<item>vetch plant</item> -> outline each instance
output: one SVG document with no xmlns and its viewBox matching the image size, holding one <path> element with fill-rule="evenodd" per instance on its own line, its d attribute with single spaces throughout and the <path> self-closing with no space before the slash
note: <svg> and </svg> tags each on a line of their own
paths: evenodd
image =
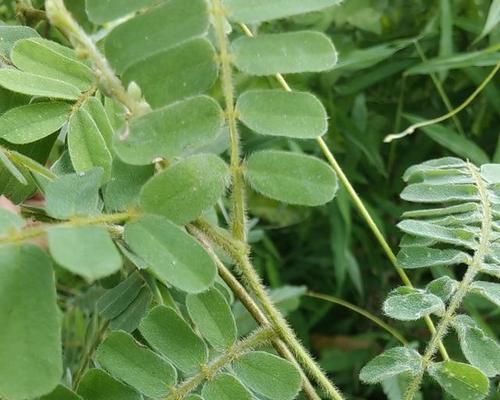
<svg viewBox="0 0 500 400">
<path fill-rule="evenodd" d="M 402 374 L 408 376 L 408 384 L 404 398 L 410 400 L 414 398 L 420 387 L 425 374 L 429 374 L 447 392 L 457 399 L 484 399 L 490 391 L 488 377 L 498 376 L 500 369 L 500 346 L 495 339 L 487 335 L 473 319 L 461 313 L 460 307 L 464 298 L 471 293 L 482 296 L 498 306 L 500 284 L 489 281 L 488 277 L 498 278 L 500 274 L 499 231 L 500 212 L 499 203 L 500 164 L 485 164 L 479 168 L 469 162 L 450 157 L 429 161 L 409 168 L 403 178 L 408 184 L 400 195 L 405 201 L 434 205 L 406 212 L 398 226 L 404 233 L 397 258 L 398 264 L 404 269 L 415 269 L 443 266 L 465 265 L 466 269 L 461 279 L 455 279 L 451 276 L 444 275 L 432 281 L 423 289 L 403 287 L 394 289 L 384 301 L 383 312 L 393 318 L 405 321 L 410 321 L 433 315 L 440 317 L 437 327 L 422 355 L 412 349 L 401 347 L 392 348 L 378 356 L 364 367 L 360 376 L 363 381 L 370 383 L 380 382 L 388 378 Z M 456 331 L 463 355 L 468 363 L 459 362 L 446 357 L 438 362 L 435 358 L 440 342 L 451 329 Z"/>
<path fill-rule="evenodd" d="M 403 320 L 425 319 L 432 338 L 423 356 L 408 346 L 388 350 L 362 369 L 361 379 L 376 382 L 402 374 L 408 383 L 407 400 L 417 394 L 425 372 L 431 375 L 456 398 L 482 398 L 488 393 L 488 378 L 498 375 L 499 347 L 468 315 L 458 313 L 464 295 L 475 292 L 498 305 L 498 284 L 476 277 L 484 273 L 498 277 L 499 171 L 498 164 L 475 165 L 453 158 L 431 161 L 410 169 L 404 177 L 410 183 L 402 198 L 417 202 L 453 203 L 437 209 L 409 211 L 399 226 L 406 234 L 397 258 L 322 137 L 329 131 L 329 114 L 318 97 L 303 89 L 295 90 L 282 75 L 324 72 L 336 67 L 338 53 L 328 35 L 312 30 L 258 33 L 260 24 L 335 9 L 340 0 L 86 0 L 84 10 L 62 0 L 46 0 L 37 10 L 29 0 L 18 1 L 18 14 L 43 20 L 40 26 L 0 25 L 0 86 L 11 98 L 0 116 L 0 185 L 3 195 L 21 208 L 19 213 L 0 210 L 0 400 L 132 400 L 155 399 L 176 400 L 265 399 L 276 400 L 345 398 L 289 326 L 280 300 L 296 302 L 304 287 L 266 288 L 252 260 L 255 221 L 249 217 L 249 198 L 256 194 L 267 201 L 302 207 L 324 206 L 335 198 L 340 182 L 405 284 L 391 292 L 383 307 L 386 315 Z M 444 275 L 421 289 L 414 288 L 405 270 L 451 264 L 469 265 L 463 279 Z M 442 340 L 449 327 L 456 330 L 467 364 L 451 361 Z M 406 344 L 405 338 L 375 316 L 345 302 L 348 307 L 366 316 Z M 295 140 L 321 151 L 326 162 L 296 146 Z M 248 150 L 248 132 L 263 141 Z M 433 360 L 438 349 L 444 362 Z M 431 317 L 442 317 L 436 327 Z M 38 201 L 27 201 L 36 193 Z"/>
</svg>

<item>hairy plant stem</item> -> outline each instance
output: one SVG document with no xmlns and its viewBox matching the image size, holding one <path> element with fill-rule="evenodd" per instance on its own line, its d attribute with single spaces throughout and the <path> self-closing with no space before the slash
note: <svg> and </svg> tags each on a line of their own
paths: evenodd
<svg viewBox="0 0 500 400">
<path fill-rule="evenodd" d="M 329 398 L 335 400 L 341 400 L 344 398 L 339 391 L 328 378 L 316 362 L 300 342 L 280 312 L 273 303 L 262 283 L 246 252 L 239 252 L 228 249 L 222 249 L 234 260 L 239 273 L 248 289 L 255 295 L 271 325 L 292 353 L 297 361 L 308 376 L 313 379 Z M 195 225 L 215 244 L 221 239 L 217 236 L 221 235 L 218 229 L 213 229 L 212 225 L 198 221 Z"/>
<path fill-rule="evenodd" d="M 482 179 L 476 168 L 468 163 L 468 167 L 479 191 L 483 215 L 479 244 L 465 275 L 459 285 L 438 325 L 436 330 L 431 339 L 422 358 L 421 367 L 410 383 L 404 396 L 404 400 L 412 400 L 420 387 L 425 373 L 429 366 L 437 350 L 438 344 L 445 336 L 457 310 L 461 304 L 476 276 L 479 272 L 490 245 L 490 239 L 492 228 L 492 215 L 491 208 L 486 188 Z"/>
<path fill-rule="evenodd" d="M 369 227 L 404 284 L 408 287 L 414 288 L 408 276 L 404 270 L 398 266 L 396 257 L 394 253 L 385 238 L 368 211 L 357 193 L 325 142 L 322 137 L 318 137 L 316 140 L 325 157 L 337 174 L 343 185 L 347 191 L 352 201 Z M 285 91 L 292 91 L 292 90 L 282 75 L 277 73 L 276 78 Z M 432 320 L 428 315 L 424 319 L 432 336 L 437 331 Z M 439 342 L 439 349 L 443 359 L 448 360 L 449 356 L 443 344 Z M 248 37 L 254 37 L 252 31 L 244 24 L 240 24 L 241 28 Z"/>
<path fill-rule="evenodd" d="M 127 92 L 119 78 L 115 74 L 105 57 L 99 51 L 93 41 L 78 24 L 66 8 L 62 0 L 46 0 L 45 7 L 48 18 L 52 25 L 60 29 L 68 38 L 80 56 L 90 59 L 96 70 L 103 90 L 111 97 L 115 98 L 124 105 L 125 105 L 132 115 L 141 115 L 149 111 L 149 106 L 144 102 L 136 99 Z"/>
<path fill-rule="evenodd" d="M 0 236 L 0 244 L 8 244 L 21 242 L 39 237 L 45 235 L 48 229 L 55 227 L 75 227 L 91 225 L 104 225 L 118 223 L 126 221 L 136 216 L 135 212 L 129 210 L 129 212 L 110 214 L 104 214 L 93 217 L 87 217 L 83 218 L 79 217 L 75 217 L 63 222 L 51 224 L 42 224 L 37 226 L 25 228 L 19 231 L 15 231 L 2 236 Z"/>
<path fill-rule="evenodd" d="M 275 334 L 271 327 L 263 327 L 256 330 L 246 338 L 239 341 L 229 348 L 220 356 L 207 365 L 203 366 L 200 372 L 177 385 L 171 389 L 170 393 L 164 400 L 182 400 L 187 396 L 201 384 L 205 381 L 213 379 L 219 371 L 245 354 L 254 348 L 262 346 L 268 343 Z"/>
<path fill-rule="evenodd" d="M 187 229 L 200 243 L 211 257 L 217 267 L 219 275 L 230 288 L 235 295 L 257 323 L 262 327 L 272 325 L 259 307 L 241 284 L 226 267 L 216 254 L 204 233 L 192 225 L 188 225 Z M 271 341 L 274 348 L 281 356 L 294 364 L 300 372 L 302 379 L 302 387 L 305 397 L 309 400 L 321 400 L 311 383 L 300 366 L 297 362 L 293 355 L 282 340 L 275 336 Z"/>
<path fill-rule="evenodd" d="M 234 96 L 234 89 L 232 79 L 232 66 L 231 57 L 229 53 L 229 42 L 225 32 L 224 21 L 225 12 L 220 0 L 211 0 L 215 31 L 219 49 L 219 59 L 221 67 L 221 83 L 226 107 L 225 112 L 228 125 L 230 140 L 230 165 L 232 181 L 231 202 L 232 209 L 231 224 L 231 229 L 234 237 L 238 240 L 246 242 L 246 192 L 240 153 L 240 141 L 237 123 L 237 119 Z"/>
</svg>

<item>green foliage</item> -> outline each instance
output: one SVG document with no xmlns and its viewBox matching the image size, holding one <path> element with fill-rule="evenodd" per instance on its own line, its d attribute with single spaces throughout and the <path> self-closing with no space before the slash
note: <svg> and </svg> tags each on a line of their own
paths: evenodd
<svg viewBox="0 0 500 400">
<path fill-rule="evenodd" d="M 0 5 L 0 327 L 0 397 L 4 400 L 95 400 L 344 399 L 343 392 L 358 398 L 401 400 L 429 398 L 492 399 L 500 366 L 500 348 L 497 342 L 500 264 L 500 157 L 498 89 L 491 83 L 499 67 L 498 1 L 352 0 L 23 0 Z M 405 139 L 384 145 L 384 137 L 410 123 Z M 400 252 L 393 255 L 390 245 L 400 239 Z"/>
</svg>

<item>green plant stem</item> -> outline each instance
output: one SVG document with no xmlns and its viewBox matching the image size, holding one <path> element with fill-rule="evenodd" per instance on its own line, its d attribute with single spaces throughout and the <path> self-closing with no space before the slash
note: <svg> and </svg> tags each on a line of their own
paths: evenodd
<svg viewBox="0 0 500 400">
<path fill-rule="evenodd" d="M 297 361 L 308 376 L 313 379 L 329 398 L 335 400 L 341 400 L 344 398 L 339 391 L 328 378 L 305 348 L 304 348 L 287 322 L 280 312 L 275 306 L 261 282 L 259 277 L 250 261 L 247 252 L 237 252 L 230 249 L 224 249 L 227 253 L 235 262 L 239 272 L 250 291 L 255 295 L 271 325 L 292 353 Z M 220 232 L 207 223 L 201 223 L 198 221 L 196 225 L 213 243 L 217 243 Z"/>
<path fill-rule="evenodd" d="M 42 224 L 37 226 L 25 228 L 19 231 L 15 231 L 6 235 L 0 236 L 0 244 L 8 244 L 21 242 L 39 237 L 45 235 L 48 229 L 55 227 L 76 227 L 90 225 L 103 225 L 124 222 L 136 216 L 135 212 L 129 212 L 110 214 L 104 214 L 93 217 L 88 217 L 84 218 L 78 217 L 71 218 L 70 220 L 58 223 L 50 224 Z"/>
<path fill-rule="evenodd" d="M 119 78 L 115 74 L 105 57 L 101 54 L 92 40 L 78 24 L 66 8 L 62 0 L 46 0 L 45 5 L 46 12 L 50 22 L 56 27 L 66 34 L 73 46 L 81 56 L 90 59 L 97 71 L 100 83 L 107 94 L 116 99 L 127 107 L 131 115 L 141 115 L 149 111 L 149 106 L 143 101 L 139 101 L 129 95 Z"/>
<path fill-rule="evenodd" d="M 357 306 L 339 298 L 325 294 L 318 293 L 310 291 L 305 294 L 310 297 L 327 301 L 336 304 L 340 305 L 358 313 L 363 316 L 370 320 L 384 329 L 388 332 L 395 338 L 400 341 L 403 345 L 407 346 L 408 344 L 407 340 L 395 329 L 390 326 L 379 318 L 367 311 Z"/>
<path fill-rule="evenodd" d="M 404 270 L 398 266 L 396 257 L 394 253 L 380 230 L 364 205 L 361 199 L 353 187 L 332 153 L 325 142 L 322 137 L 318 137 L 316 140 L 324 155 L 329 163 L 336 172 L 356 207 L 374 235 L 404 284 L 409 287 L 414 288 L 408 276 Z M 292 90 L 282 75 L 278 73 L 276 78 L 283 88 L 287 91 L 292 91 Z M 436 330 L 433 322 L 428 315 L 424 319 L 432 336 Z M 443 344 L 440 341 L 439 348 L 443 359 L 448 360 L 449 356 Z M 240 24 L 241 28 L 247 36 L 254 37 L 253 32 L 244 24 Z"/>
<path fill-rule="evenodd" d="M 431 72 L 430 75 L 431 79 L 448 111 L 448 112 L 452 112 L 453 108 L 449 98 L 444 90 L 443 86 L 438 78 L 435 73 Z M 422 61 L 425 62 L 427 61 L 427 58 L 418 40 L 415 40 L 414 43 L 416 49 Z M 459 119 L 454 115 L 451 117 L 456 126 L 458 131 L 464 136 L 465 133 Z M 398 131 L 398 129 L 394 131 Z"/>
<path fill-rule="evenodd" d="M 246 338 L 236 343 L 225 351 L 221 356 L 217 358 L 209 364 L 203 367 L 199 373 L 189 378 L 183 382 L 172 388 L 170 393 L 165 400 L 182 400 L 206 380 L 211 380 L 220 370 L 236 360 L 254 348 L 262 346 L 268 343 L 275 334 L 271 327 L 264 327 L 256 330 Z"/>
<path fill-rule="evenodd" d="M 229 53 L 229 43 L 225 32 L 224 21 L 225 12 L 221 4 L 221 0 L 211 0 L 216 36 L 219 48 L 219 57 L 221 68 L 221 83 L 226 107 L 225 112 L 228 125 L 230 140 L 230 165 L 232 180 L 231 202 L 232 208 L 231 228 L 234 237 L 239 240 L 246 242 L 246 191 L 241 163 L 240 148 L 240 141 L 237 123 L 234 95 L 234 89 L 232 79 L 232 66 L 231 57 Z"/>
<path fill-rule="evenodd" d="M 240 301 L 245 308 L 260 326 L 271 326 L 267 318 L 246 290 L 227 268 L 216 254 L 209 242 L 208 238 L 198 229 L 192 225 L 188 225 L 187 229 L 200 243 L 211 257 L 217 267 L 219 275 L 230 288 L 234 294 Z M 311 383 L 300 366 L 297 362 L 293 355 L 281 339 L 277 337 L 272 339 L 272 344 L 275 349 L 281 356 L 294 364 L 300 372 L 302 379 L 302 387 L 305 397 L 309 400 L 321 400 Z"/>
<path fill-rule="evenodd" d="M 474 254 L 473 259 L 459 285 L 438 325 L 436 330 L 431 339 L 422 358 L 421 368 L 411 381 L 405 394 L 404 400 L 412 400 L 420 387 L 425 373 L 437 350 L 438 345 L 446 334 L 455 314 L 469 290 L 476 276 L 480 271 L 482 265 L 489 248 L 492 229 L 492 215 L 490 203 L 487 191 L 483 181 L 479 173 L 475 167 L 469 163 L 468 167 L 474 179 L 479 192 L 483 214 L 479 244 L 477 249 Z"/>
<path fill-rule="evenodd" d="M 416 130 L 420 128 L 435 124 L 443 121 L 457 114 L 464 109 L 477 97 L 493 78 L 496 74 L 500 68 L 500 63 L 498 63 L 487 76 L 468 98 L 461 104 L 450 112 L 436 118 L 420 122 L 412 125 L 400 133 L 387 135 L 384 140 L 384 142 L 390 142 L 396 139 L 399 139 L 411 134 Z"/>
</svg>

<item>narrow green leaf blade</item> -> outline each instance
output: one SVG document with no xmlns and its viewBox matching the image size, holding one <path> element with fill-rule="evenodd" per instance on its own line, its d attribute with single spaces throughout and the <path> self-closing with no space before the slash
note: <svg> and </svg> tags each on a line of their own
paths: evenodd
<svg viewBox="0 0 500 400">
<path fill-rule="evenodd" d="M 22 71 L 58 80 L 69 84 L 76 87 L 82 91 L 88 90 L 95 79 L 94 74 L 90 67 L 79 61 L 74 57 L 67 57 L 68 52 L 74 53 L 72 49 L 66 48 L 59 44 L 42 38 L 31 38 L 17 41 L 11 52 L 11 59 L 15 66 Z"/>
<path fill-rule="evenodd" d="M 228 167 L 220 158 L 212 154 L 198 154 L 183 160 L 156 175 L 145 184 L 140 195 L 140 204 L 142 209 L 148 213 L 162 215 L 179 224 L 183 225 L 197 218 L 206 210 L 215 204 L 224 193 L 228 179 Z"/>
<path fill-rule="evenodd" d="M 55 132 L 61 128 L 68 119 L 70 108 L 69 104 L 64 102 L 39 102 L 17 107 L 10 110 L 0 116 L 0 137 L 9 142 L 17 144 L 23 144 L 33 142 L 43 138 Z"/>
<path fill-rule="evenodd" d="M 417 320 L 432 313 L 440 314 L 444 311 L 445 307 L 444 303 L 440 298 L 433 294 L 417 289 L 405 287 L 400 287 L 390 292 L 383 305 L 383 310 L 385 314 L 392 318 L 405 321 Z"/>
<path fill-rule="evenodd" d="M 324 162 L 314 157 L 290 152 L 267 150 L 254 153 L 248 159 L 245 165 L 245 177 L 253 188 L 267 197 L 287 203 L 309 206 L 316 206 L 324 204 L 332 200 L 338 188 L 338 184 L 335 172 Z"/>
<path fill-rule="evenodd" d="M 54 276 L 50 259 L 42 250 L 32 245 L 0 247 L 0 320 L 2 324 L 0 331 L 0 364 L 0 397 L 11 400 L 31 399 L 48 393 L 54 389 L 59 382 L 62 374 L 61 340 L 60 336 L 59 313 L 56 302 L 56 294 Z"/>
<path fill-rule="evenodd" d="M 197 38 L 173 48 L 157 53 L 130 66 L 123 72 L 123 80 L 127 84 L 133 81 L 139 85 L 146 100 L 154 108 L 158 108 L 178 100 L 202 93 L 211 87 L 217 78 L 217 68 L 215 51 L 209 40 L 202 38 Z"/>
<path fill-rule="evenodd" d="M 235 58 L 235 64 L 237 68 L 246 73 L 259 76 L 280 73 L 319 72 L 333 68 L 337 60 L 337 54 L 332 42 L 327 36 L 319 32 L 307 31 L 270 34 L 260 34 L 254 38 L 240 37 L 232 43 L 232 52 Z"/>
<path fill-rule="evenodd" d="M 223 113 L 219 105 L 212 99 L 206 96 L 197 96 L 164 107 L 132 120 L 123 134 L 114 136 L 114 148 L 120 158 L 129 164 L 140 165 L 150 164 L 154 160 L 160 157 L 172 159 L 210 142 L 219 134 L 223 120 Z"/>
<path fill-rule="evenodd" d="M 294 399 L 300 389 L 301 378 L 299 372 L 294 365 L 288 361 L 266 352 L 254 351 L 244 355 L 232 365 L 236 374 L 246 386 L 258 393 L 263 395 L 272 400 L 289 400 Z"/>
<path fill-rule="evenodd" d="M 321 10 L 325 8 L 339 4 L 341 0 L 309 0 L 306 2 L 302 0 L 276 0 L 272 1 L 264 0 L 223 0 L 229 14 L 230 19 L 237 22 L 250 23 L 255 23 L 288 17 L 295 15 L 307 13 Z"/>
<path fill-rule="evenodd" d="M 233 376 L 226 373 L 222 373 L 210 381 L 205 384 L 202 390 L 202 395 L 205 400 L 252 400 L 253 398 L 252 394 Z"/>
<path fill-rule="evenodd" d="M 172 285 L 189 293 L 197 293 L 208 289 L 212 284 L 216 275 L 216 268 L 210 257 L 196 241 L 181 228 L 163 217 L 157 216 L 144 216 L 135 221 L 128 223 L 125 227 L 124 238 L 133 251 L 148 263 L 152 271 L 163 283 Z"/>
<path fill-rule="evenodd" d="M 319 137 L 327 132 L 327 114 L 321 102 L 312 94 L 304 92 L 288 92 L 281 90 L 252 90 L 244 93 L 238 98 L 237 107 L 239 118 L 244 124 L 257 133 L 265 135 L 282 136 L 299 139 L 310 139 Z"/>
<path fill-rule="evenodd" d="M 110 275 L 118 271 L 122 265 L 122 259 L 105 228 L 97 226 L 82 226 L 78 227 L 53 227 L 48 230 L 48 238 L 49 248 L 53 258 L 60 265 L 71 272 L 83 277 L 90 282 Z"/>
<path fill-rule="evenodd" d="M 459 400 L 481 400 L 485 398 L 489 390 L 489 382 L 486 376 L 478 369 L 470 365 L 450 360 L 438 363 L 432 363 L 428 370 L 429 374 L 440 384 L 443 389 L 454 397 Z"/>
<path fill-rule="evenodd" d="M 421 357 L 419 353 L 412 349 L 405 347 L 396 347 L 385 351 L 376 357 L 363 367 L 360 373 L 360 378 L 363 382 L 372 384 L 381 382 L 388 378 L 393 377 L 405 372 L 413 373 L 421 368 Z"/>
<path fill-rule="evenodd" d="M 1 86 L 11 91 L 28 95 L 62 99 L 75 100 L 79 97 L 80 93 L 79 89 L 74 86 L 58 80 L 17 70 L 12 68 L 2 68 L 0 71 L 0 86 Z"/>
<path fill-rule="evenodd" d="M 138 392 L 116 380 L 100 369 L 90 369 L 84 375 L 78 387 L 78 394 L 85 400 L 142 400 L 142 396 Z"/>
<path fill-rule="evenodd" d="M 190 373 L 198 371 L 202 364 L 206 363 L 208 359 L 207 349 L 202 339 L 197 336 L 189 325 L 171 308 L 163 306 L 157 306 L 145 317 L 141 323 L 139 328 L 141 333 L 151 346 L 161 353 L 170 361 L 183 372 Z"/>
<path fill-rule="evenodd" d="M 186 297 L 186 304 L 189 315 L 202 335 L 216 350 L 223 350 L 229 348 L 236 340 L 237 335 L 236 328 L 236 324 L 229 305 L 222 294 L 216 288 L 212 288 L 207 291 L 197 294 L 191 294 Z"/>
<path fill-rule="evenodd" d="M 201 36 L 207 31 L 209 23 L 207 6 L 205 0 L 191 0 L 187 3 L 183 0 L 170 0 L 150 9 L 144 13 L 123 23 L 112 30 L 105 40 L 105 54 L 117 73 L 121 74 L 127 67 L 154 54 L 172 47 L 191 38 Z"/>
<path fill-rule="evenodd" d="M 133 336 L 122 331 L 116 331 L 111 333 L 99 347 L 96 354 L 96 358 L 100 365 L 116 378 L 126 383 L 145 395 L 152 398 L 157 399 L 165 398 L 169 392 L 170 388 L 176 383 L 176 378 L 177 374 L 175 368 L 153 352 L 140 344 L 135 340 Z"/>
<path fill-rule="evenodd" d="M 405 187 L 401 194 L 401 198 L 407 201 L 425 203 L 447 202 L 458 201 L 479 201 L 479 194 L 476 186 L 471 184 L 448 184 L 438 185 L 423 183 L 417 183 L 415 184 L 411 184 Z"/>
<path fill-rule="evenodd" d="M 139 274 L 136 272 L 132 274 L 119 284 L 112 288 L 107 290 L 97 301 L 97 308 L 101 316 L 107 320 L 111 320 L 117 317 L 126 310 L 138 295 L 145 283 Z"/>
</svg>

